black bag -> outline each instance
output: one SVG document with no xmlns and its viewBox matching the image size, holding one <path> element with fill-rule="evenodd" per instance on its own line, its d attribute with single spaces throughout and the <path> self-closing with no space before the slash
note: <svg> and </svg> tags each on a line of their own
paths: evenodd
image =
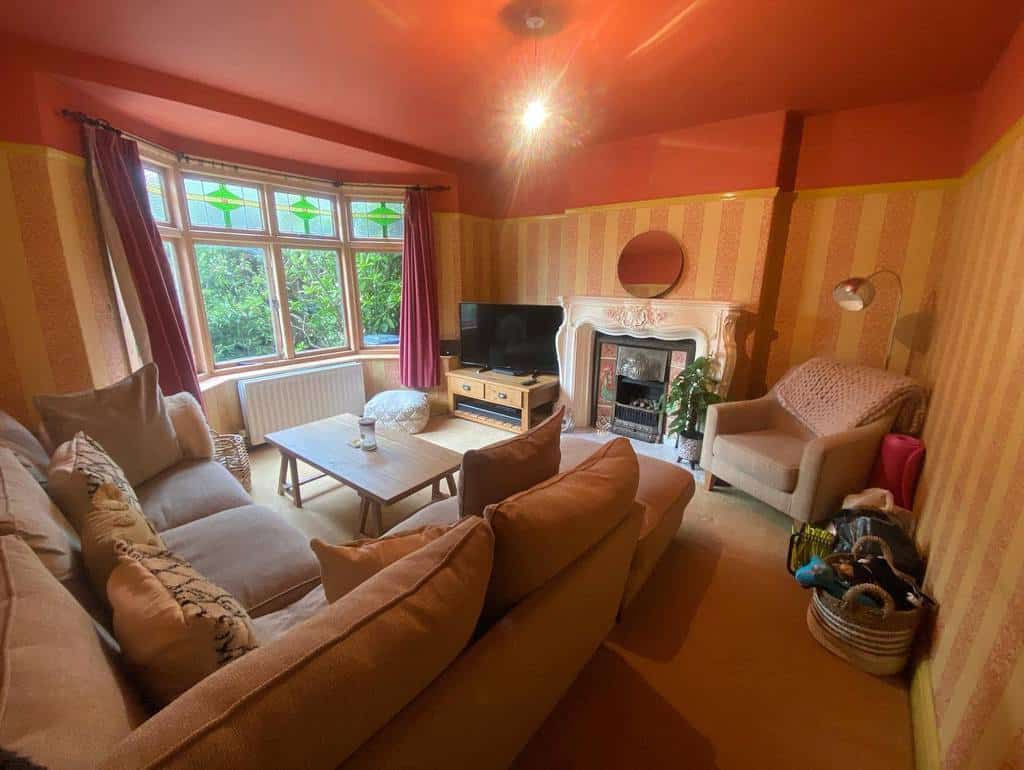
<svg viewBox="0 0 1024 770">
<path fill-rule="evenodd" d="M 882 539 L 888 544 L 892 552 L 894 565 L 899 570 L 911 576 L 920 583 L 924 574 L 924 564 L 913 541 L 896 518 L 882 511 L 874 509 L 845 509 L 835 518 L 836 540 L 833 547 L 833 552 L 850 552 L 857 541 L 866 536 L 874 536 Z M 881 549 L 875 544 L 869 542 L 862 546 L 863 551 L 881 557 Z"/>
</svg>

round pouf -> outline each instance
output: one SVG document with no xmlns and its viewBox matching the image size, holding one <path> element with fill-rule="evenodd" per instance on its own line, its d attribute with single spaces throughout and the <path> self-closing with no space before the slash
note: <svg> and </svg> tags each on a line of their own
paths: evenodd
<svg viewBox="0 0 1024 770">
<path fill-rule="evenodd" d="M 409 433 L 418 433 L 426 426 L 430 415 L 427 394 L 413 390 L 388 390 L 376 395 L 367 402 L 364 408 L 364 416 L 376 418 L 379 426 L 396 429 Z"/>
</svg>

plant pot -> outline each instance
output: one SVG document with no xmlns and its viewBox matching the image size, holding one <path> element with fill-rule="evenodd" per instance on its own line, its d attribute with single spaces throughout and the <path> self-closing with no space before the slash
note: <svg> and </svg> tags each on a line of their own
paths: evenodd
<svg viewBox="0 0 1024 770">
<path fill-rule="evenodd" d="M 678 443 L 679 455 L 676 462 L 689 462 L 691 469 L 695 469 L 700 458 L 704 433 L 698 431 L 683 431 L 678 436 Z"/>
</svg>

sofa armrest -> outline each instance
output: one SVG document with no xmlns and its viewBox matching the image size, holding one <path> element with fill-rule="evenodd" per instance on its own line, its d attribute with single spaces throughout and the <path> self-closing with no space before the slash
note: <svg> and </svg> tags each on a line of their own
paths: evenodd
<svg viewBox="0 0 1024 770">
<path fill-rule="evenodd" d="M 214 448 L 209 425 L 201 406 L 192 394 L 184 391 L 164 398 L 164 402 L 176 434 L 184 459 L 213 459 Z"/>
<path fill-rule="evenodd" d="M 842 500 L 846 495 L 864 488 L 875 461 L 880 443 L 889 428 L 890 420 L 882 419 L 848 431 L 816 438 L 808 443 L 802 455 L 797 484 L 789 513 L 795 519 L 812 522 L 829 516 L 838 511 Z"/>
<path fill-rule="evenodd" d="M 765 429 L 771 426 L 773 413 L 779 408 L 773 396 L 767 395 L 760 398 L 745 401 L 727 402 L 712 405 L 708 408 L 705 424 L 700 464 L 706 471 L 710 472 L 713 445 L 716 436 L 720 434 L 733 434 Z"/>
</svg>

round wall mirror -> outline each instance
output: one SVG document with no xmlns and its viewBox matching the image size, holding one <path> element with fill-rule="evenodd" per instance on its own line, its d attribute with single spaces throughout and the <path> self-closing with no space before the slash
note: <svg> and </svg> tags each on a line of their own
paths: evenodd
<svg viewBox="0 0 1024 770">
<path fill-rule="evenodd" d="M 644 298 L 654 298 L 662 295 L 672 288 L 680 276 L 683 265 L 683 252 L 677 240 L 669 233 L 662 231 L 648 231 L 632 238 L 623 249 L 618 260 L 618 278 L 624 289 L 633 296 Z"/>
</svg>

